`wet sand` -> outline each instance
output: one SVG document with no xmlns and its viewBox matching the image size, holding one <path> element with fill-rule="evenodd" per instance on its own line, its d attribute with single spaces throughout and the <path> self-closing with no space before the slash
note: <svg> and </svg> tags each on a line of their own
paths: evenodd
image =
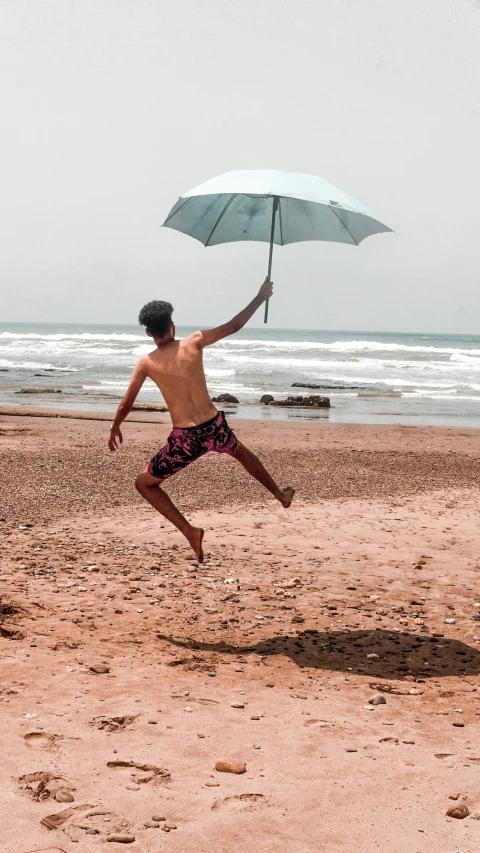
<svg viewBox="0 0 480 853">
<path fill-rule="evenodd" d="M 2 851 L 18 853 L 57 848 L 68 853 L 90 851 L 113 835 L 136 839 L 129 846 L 114 840 L 107 849 L 212 853 L 337 850 L 341 853 L 475 850 L 480 817 L 480 612 L 479 451 L 477 430 L 235 422 L 238 437 L 258 453 L 281 483 L 298 489 L 293 508 L 285 511 L 230 459 L 208 456 L 171 481 L 167 489 L 194 521 L 206 527 L 206 564 L 198 567 L 183 539 L 139 499 L 132 479 L 169 433 L 167 417 L 143 418 L 144 423 L 126 423 L 122 452 L 111 456 L 106 447 L 108 424 L 101 420 L 0 415 L 1 510 L 1 731 L 4 770 L 0 783 Z M 246 772 L 234 775 L 213 769 L 220 758 L 245 762 Z M 463 821 L 445 816 L 457 794 L 471 813 Z M 46 824 L 42 818 L 77 808 Z M 368 704 L 377 693 L 387 701 Z"/>
</svg>

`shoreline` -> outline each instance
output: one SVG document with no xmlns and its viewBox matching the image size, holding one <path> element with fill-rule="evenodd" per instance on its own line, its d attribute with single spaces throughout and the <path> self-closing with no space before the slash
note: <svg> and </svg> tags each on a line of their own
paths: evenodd
<svg viewBox="0 0 480 853">
<path fill-rule="evenodd" d="M 412 398 L 377 395 L 371 396 L 350 398 L 344 397 L 331 397 L 331 408 L 325 408 L 268 406 L 257 403 L 218 404 L 218 408 L 224 410 L 227 418 L 236 423 L 246 421 L 253 423 L 263 422 L 272 424 L 280 422 L 310 425 L 314 423 L 336 426 L 377 426 L 468 429 L 480 429 L 480 404 L 461 409 L 462 401 L 444 401 L 440 411 L 433 400 L 427 405 L 423 402 Z M 93 420 L 113 420 L 120 398 L 110 405 L 103 403 L 96 405 L 90 402 L 83 407 L 78 401 L 63 404 L 50 405 L 45 401 L 20 405 L 13 403 L 0 403 L 0 415 L 49 417 L 66 418 L 81 418 Z M 139 410 L 135 414 L 139 420 L 151 421 L 151 416 L 158 417 L 162 412 L 147 412 Z"/>
</svg>

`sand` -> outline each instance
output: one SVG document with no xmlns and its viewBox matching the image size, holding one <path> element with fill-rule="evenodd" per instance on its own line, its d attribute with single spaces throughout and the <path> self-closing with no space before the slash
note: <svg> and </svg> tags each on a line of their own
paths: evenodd
<svg viewBox="0 0 480 853">
<path fill-rule="evenodd" d="M 403 851 L 472 852 L 478 843 L 480 811 L 480 537 L 477 506 L 480 456 L 477 431 L 427 428 L 331 426 L 313 423 L 234 422 L 239 437 L 260 455 L 283 484 L 297 487 L 297 501 L 286 511 L 255 485 L 232 459 L 209 456 L 170 482 L 169 491 L 195 522 L 206 527 L 206 564 L 198 567 L 183 539 L 139 499 L 132 478 L 169 432 L 166 417 L 125 424 L 123 450 L 115 457 L 106 451 L 107 425 L 103 420 L 5 415 L 0 416 L 1 510 L 1 705 L 0 850 L 10 853 L 50 850 L 82 853 L 119 836 L 134 842 L 109 841 L 107 850 L 275 853 Z M 445 816 L 448 807 L 465 801 L 470 815 L 463 820 Z M 220 772 L 221 761 L 244 763 L 246 772 Z M 386 698 L 385 704 L 368 704 L 376 693 Z"/>
</svg>

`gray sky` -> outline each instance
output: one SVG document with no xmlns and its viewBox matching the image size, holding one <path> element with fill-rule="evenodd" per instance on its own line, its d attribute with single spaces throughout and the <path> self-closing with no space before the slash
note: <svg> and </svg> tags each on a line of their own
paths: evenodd
<svg viewBox="0 0 480 853">
<path fill-rule="evenodd" d="M 273 274 L 276 290 L 270 313 L 271 327 L 480 333 L 480 0 L 118 0 L 0 0 L 1 193 L 0 198 L 0 321 L 135 322 L 141 304 L 155 297 L 173 301 L 177 324 L 212 325 L 229 318 L 251 298 L 266 274 L 267 244 L 239 243 L 210 248 L 160 225 L 179 194 L 221 172 L 244 168 L 273 168 L 318 174 L 360 200 L 397 232 L 371 237 L 358 247 L 312 242 L 275 248 Z M 250 324 L 262 325 L 260 312 Z"/>
</svg>

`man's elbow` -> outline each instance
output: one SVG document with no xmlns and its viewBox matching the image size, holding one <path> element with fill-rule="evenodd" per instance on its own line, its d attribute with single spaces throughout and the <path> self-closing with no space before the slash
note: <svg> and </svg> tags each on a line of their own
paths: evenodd
<svg viewBox="0 0 480 853">
<path fill-rule="evenodd" d="M 229 324 L 229 328 L 230 328 L 229 334 L 233 334 L 237 333 L 240 329 L 242 329 L 245 324 L 239 320 L 235 318 L 235 319 L 231 320 Z"/>
</svg>

